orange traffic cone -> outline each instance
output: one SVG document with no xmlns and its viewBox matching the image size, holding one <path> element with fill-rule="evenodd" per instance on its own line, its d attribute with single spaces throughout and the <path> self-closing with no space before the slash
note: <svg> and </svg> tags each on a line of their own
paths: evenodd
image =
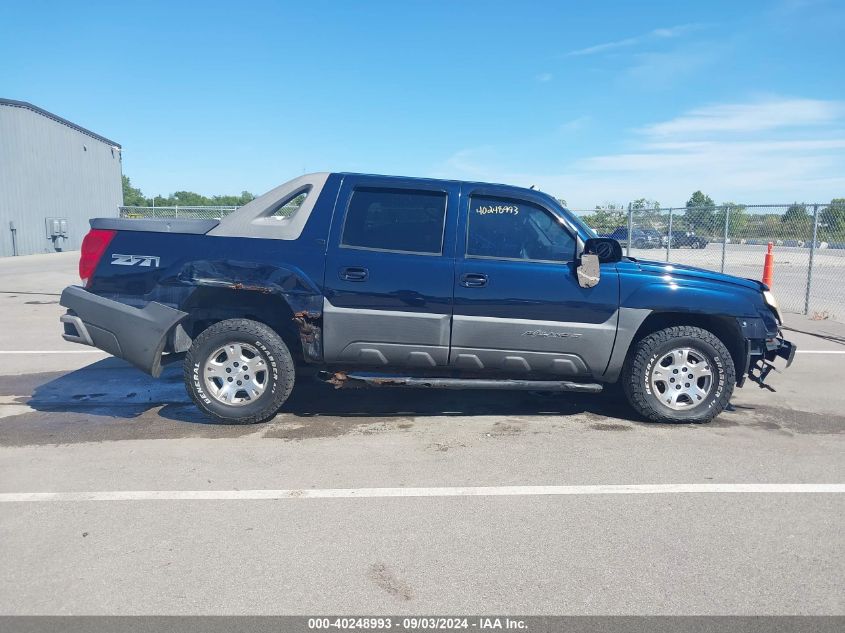
<svg viewBox="0 0 845 633">
<path fill-rule="evenodd" d="M 769 241 L 767 252 L 765 256 L 762 282 L 764 283 L 771 289 L 773 282 L 773 268 L 774 264 L 773 243 Z"/>
</svg>

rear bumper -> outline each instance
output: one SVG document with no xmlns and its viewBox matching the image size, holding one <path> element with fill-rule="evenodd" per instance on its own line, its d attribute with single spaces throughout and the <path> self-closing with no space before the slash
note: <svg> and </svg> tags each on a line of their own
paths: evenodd
<svg viewBox="0 0 845 633">
<path fill-rule="evenodd" d="M 62 293 L 60 304 L 69 310 L 60 320 L 64 328 L 63 338 L 69 341 L 96 347 L 108 353 L 126 360 L 156 378 L 161 374 L 161 358 L 169 332 L 188 314 L 153 301 L 141 309 L 95 295 L 78 286 L 68 286 Z"/>
</svg>

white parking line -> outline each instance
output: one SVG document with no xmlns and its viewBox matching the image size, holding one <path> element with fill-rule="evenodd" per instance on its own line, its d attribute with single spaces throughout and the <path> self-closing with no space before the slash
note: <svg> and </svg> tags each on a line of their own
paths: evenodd
<svg viewBox="0 0 845 633">
<path fill-rule="evenodd" d="M 0 493 L 0 502 L 43 502 L 47 501 L 68 502 L 91 501 L 199 501 L 355 498 L 431 497 L 528 496 L 611 495 L 650 494 L 751 493 L 805 494 L 810 493 L 845 493 L 845 484 L 782 484 L 665 484 L 522 486 L 397 488 L 307 489 L 211 490 L 182 490 L 62 492 L 38 492 Z"/>
<path fill-rule="evenodd" d="M 845 350 L 805 350 L 799 349 L 795 351 L 798 354 L 845 354 Z"/>
</svg>

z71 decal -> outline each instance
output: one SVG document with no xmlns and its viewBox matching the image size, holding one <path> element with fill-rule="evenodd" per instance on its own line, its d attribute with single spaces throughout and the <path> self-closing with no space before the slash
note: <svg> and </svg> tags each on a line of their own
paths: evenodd
<svg viewBox="0 0 845 633">
<path fill-rule="evenodd" d="M 160 261 L 160 256 L 143 256 L 135 255 L 113 254 L 111 264 L 116 265 L 150 267 L 159 267 Z"/>
</svg>

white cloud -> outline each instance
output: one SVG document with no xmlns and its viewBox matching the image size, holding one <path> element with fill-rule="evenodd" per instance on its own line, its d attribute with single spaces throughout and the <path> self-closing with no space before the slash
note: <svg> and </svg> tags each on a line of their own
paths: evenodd
<svg viewBox="0 0 845 633">
<path fill-rule="evenodd" d="M 568 200 L 572 208 L 590 208 L 604 200 L 629 200 L 643 196 L 658 200 L 665 206 L 683 204 L 693 190 L 701 189 L 719 201 L 734 200 L 749 203 L 780 203 L 796 200 L 822 202 L 845 194 L 845 103 L 804 99 L 773 98 L 766 101 L 712 105 L 692 110 L 675 118 L 633 130 L 627 151 L 589 156 L 548 169 L 529 171 L 516 164 L 510 164 L 492 147 L 458 152 L 443 165 L 447 177 L 504 182 L 520 185 L 536 183 L 541 189 Z"/>
<path fill-rule="evenodd" d="M 706 134 L 722 132 L 751 132 L 798 126 L 815 126 L 829 124 L 841 117 L 844 111 L 840 102 L 805 99 L 780 99 L 754 103 L 714 105 L 693 110 L 679 117 L 663 122 L 646 126 L 642 131 L 649 135 L 662 137 Z"/>
<path fill-rule="evenodd" d="M 456 152 L 446 160 L 435 175 L 437 177 L 452 177 L 456 174 L 461 174 L 460 178 L 484 180 L 488 178 L 489 174 L 497 170 L 491 169 L 490 160 L 498 154 L 495 149 L 489 146 L 482 147 L 465 149 Z"/>
<path fill-rule="evenodd" d="M 635 53 L 626 58 L 631 63 L 620 76 L 624 84 L 636 86 L 640 90 L 647 88 L 676 90 L 679 81 L 705 71 L 706 67 L 713 66 L 724 57 L 726 51 L 724 47 L 716 47 L 703 43 L 686 43 L 669 51 Z"/>
<path fill-rule="evenodd" d="M 536 76 L 536 80 L 542 83 L 548 82 L 552 80 L 554 76 L 550 73 L 546 72 L 543 73 L 541 73 Z"/>
<path fill-rule="evenodd" d="M 588 115 L 583 115 L 567 121 L 561 124 L 558 129 L 562 132 L 565 133 L 577 132 L 587 127 L 592 120 L 592 117 Z"/>
<path fill-rule="evenodd" d="M 633 45 L 643 40 L 645 36 L 639 36 L 615 41 L 608 42 L 568 52 L 565 56 L 581 56 L 590 55 Z"/>
<path fill-rule="evenodd" d="M 686 24 L 684 25 L 679 25 L 668 28 L 662 28 L 654 29 L 651 33 L 653 36 L 661 38 L 671 38 L 680 36 L 698 28 L 701 25 L 691 24 Z"/>
<path fill-rule="evenodd" d="M 684 24 L 665 28 L 657 28 L 645 33 L 635 36 L 614 41 L 606 42 L 575 50 L 565 53 L 568 57 L 592 55 L 622 48 L 629 47 L 649 40 L 660 39 L 667 39 L 679 37 L 702 26 L 698 24 Z"/>
</svg>

